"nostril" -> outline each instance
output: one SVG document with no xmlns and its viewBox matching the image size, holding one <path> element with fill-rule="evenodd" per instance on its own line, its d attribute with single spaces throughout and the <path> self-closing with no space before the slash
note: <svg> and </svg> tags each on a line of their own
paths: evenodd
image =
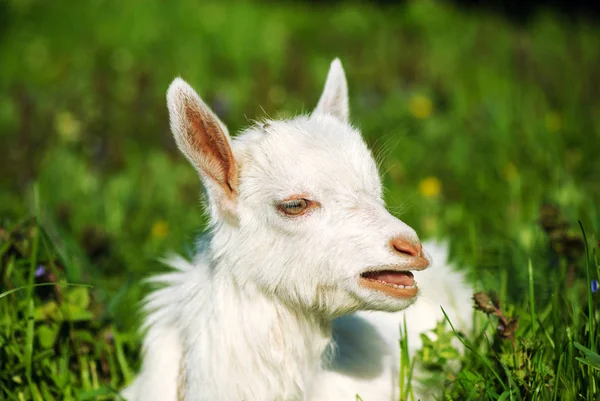
<svg viewBox="0 0 600 401">
<path fill-rule="evenodd" d="M 394 250 L 400 253 L 415 257 L 422 256 L 422 246 L 419 242 L 415 243 L 399 237 L 392 239 L 391 244 Z"/>
</svg>

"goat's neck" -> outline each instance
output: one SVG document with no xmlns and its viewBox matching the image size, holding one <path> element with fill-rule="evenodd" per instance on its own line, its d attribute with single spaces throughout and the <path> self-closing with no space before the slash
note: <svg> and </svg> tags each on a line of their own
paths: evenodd
<svg viewBox="0 0 600 401">
<path fill-rule="evenodd" d="M 302 400 L 309 391 L 309 384 L 313 376 L 319 372 L 324 352 L 331 342 L 331 331 L 330 322 L 314 314 L 300 311 L 283 304 L 251 284 L 239 285 L 227 271 L 231 270 L 224 264 L 232 263 L 224 258 L 218 258 L 217 266 L 213 266 L 212 275 L 203 298 L 187 305 L 196 310 L 183 316 L 198 316 L 183 334 L 189 352 L 185 356 L 187 394 L 203 394 L 199 399 L 237 400 L 248 399 L 273 400 Z"/>
</svg>

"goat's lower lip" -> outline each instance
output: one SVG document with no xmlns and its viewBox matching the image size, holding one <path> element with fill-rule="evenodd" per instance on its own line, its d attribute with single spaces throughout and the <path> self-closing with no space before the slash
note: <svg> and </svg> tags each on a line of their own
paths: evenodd
<svg viewBox="0 0 600 401">
<path fill-rule="evenodd" d="M 386 270 L 382 271 L 372 271 L 361 274 L 359 278 L 359 285 L 365 288 L 375 290 L 397 298 L 412 298 L 418 294 L 418 289 L 412 273 L 408 271 L 399 271 Z"/>
</svg>

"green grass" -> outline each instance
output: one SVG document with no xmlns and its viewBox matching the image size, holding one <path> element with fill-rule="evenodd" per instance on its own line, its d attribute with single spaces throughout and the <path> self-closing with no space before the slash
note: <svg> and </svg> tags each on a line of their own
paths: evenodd
<svg viewBox="0 0 600 401">
<path fill-rule="evenodd" d="M 331 59 L 340 56 L 349 78 L 352 118 L 379 159 L 389 207 L 424 237 L 448 238 L 453 262 L 470 274 L 477 291 L 489 294 L 472 333 L 455 333 L 446 322 L 427 335 L 422 350 L 401 373 L 403 399 L 409 399 L 417 378 L 412 366 L 426 366 L 425 383 L 444 383 L 442 400 L 600 400 L 599 321 L 600 292 L 592 293 L 590 282 L 599 278 L 600 188 L 600 102 L 597 85 L 600 79 L 600 27 L 584 20 L 569 22 L 543 11 L 526 26 L 514 26 L 494 15 L 457 9 L 436 1 L 413 1 L 402 7 L 379 8 L 366 4 L 321 5 L 240 3 L 235 4 L 147 1 L 46 2 L 6 0 L 0 3 L 0 338 L 0 400 L 108 399 L 132 377 L 139 366 L 138 303 L 147 290 L 140 279 L 165 268 L 156 260 L 169 251 L 192 253 L 194 239 L 204 226 L 197 176 L 177 151 L 169 132 L 164 92 L 174 76 L 181 75 L 193 85 L 235 133 L 260 115 L 287 116 L 314 108 Z M 467 350 L 463 357 L 456 351 L 457 335 Z"/>
</svg>

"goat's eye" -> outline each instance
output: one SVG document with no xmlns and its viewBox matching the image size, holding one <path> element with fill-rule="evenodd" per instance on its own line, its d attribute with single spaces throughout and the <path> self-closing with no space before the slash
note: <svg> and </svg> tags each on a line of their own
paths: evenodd
<svg viewBox="0 0 600 401">
<path fill-rule="evenodd" d="M 285 213 L 289 215 L 298 215 L 302 213 L 307 209 L 309 205 L 309 201 L 305 199 L 300 198 L 298 199 L 293 199 L 284 201 L 279 204 L 279 209 Z"/>
</svg>

